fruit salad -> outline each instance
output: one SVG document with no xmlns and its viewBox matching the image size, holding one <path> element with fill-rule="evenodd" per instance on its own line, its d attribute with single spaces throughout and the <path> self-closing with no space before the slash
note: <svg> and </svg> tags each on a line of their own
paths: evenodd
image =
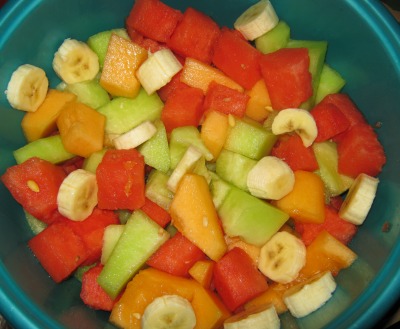
<svg viewBox="0 0 400 329">
<path fill-rule="evenodd" d="M 261 0 L 242 13 L 230 27 L 218 25 L 211 17 L 192 7 L 180 11 L 158 0 L 136 0 L 127 16 L 124 28 L 100 31 L 85 40 L 65 39 L 54 54 L 52 66 L 61 83 L 51 87 L 44 69 L 27 63 L 17 68 L 10 78 L 6 93 L 10 106 L 25 112 L 20 126 L 28 143 L 13 152 L 16 163 L 2 174 L 1 181 L 23 209 L 33 234 L 27 245 L 51 278 L 58 283 L 71 279 L 81 281 L 81 300 L 90 308 L 109 312 L 109 322 L 120 328 L 196 328 L 200 329 L 281 328 L 280 315 L 288 312 L 295 318 L 302 318 L 323 307 L 335 292 L 337 285 L 335 277 L 358 258 L 349 243 L 367 218 L 379 184 L 379 175 L 386 161 L 384 150 L 375 131 L 350 96 L 342 92 L 345 82 L 341 75 L 326 62 L 327 41 L 292 39 L 289 23 L 282 20 L 269 0 Z"/>
</svg>

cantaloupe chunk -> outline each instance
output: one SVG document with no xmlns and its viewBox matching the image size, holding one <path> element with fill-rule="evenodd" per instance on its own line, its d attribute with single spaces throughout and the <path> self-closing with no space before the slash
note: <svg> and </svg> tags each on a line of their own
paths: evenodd
<svg viewBox="0 0 400 329">
<path fill-rule="evenodd" d="M 215 159 L 217 159 L 225 143 L 227 137 L 229 125 L 228 116 L 218 111 L 209 111 L 206 115 L 201 128 L 200 136 L 208 150 L 212 153 Z"/>
<path fill-rule="evenodd" d="M 220 328 L 223 322 L 229 315 L 228 311 L 212 292 L 203 288 L 199 283 L 194 280 L 175 276 L 152 268 L 148 268 L 138 273 L 128 284 L 126 289 L 121 297 L 112 310 L 110 317 L 111 322 L 121 328 L 141 329 L 140 319 L 148 305 L 156 298 L 165 295 L 178 295 L 187 299 L 192 305 L 197 318 L 196 329 L 212 329 Z"/>
<path fill-rule="evenodd" d="M 195 174 L 186 174 L 182 177 L 169 209 L 172 220 L 172 224 L 187 238 L 200 248 L 208 257 L 215 261 L 219 260 L 226 253 L 227 247 L 217 213 L 213 203 L 211 193 L 206 179 L 202 176 Z"/>
<path fill-rule="evenodd" d="M 65 104 L 72 101 L 76 100 L 76 95 L 72 93 L 61 91 L 54 89 L 50 89 L 48 92 L 44 101 L 35 112 L 27 112 L 24 116 L 21 123 L 22 129 L 28 142 L 31 142 L 48 136 L 57 129 L 56 123 L 58 116 Z"/>
<path fill-rule="evenodd" d="M 204 288 L 208 289 L 210 288 L 213 274 L 213 270 L 215 263 L 214 261 L 210 260 L 206 259 L 208 260 L 200 260 L 195 263 L 189 270 L 189 273 L 193 279 L 194 279 L 201 284 Z"/>
<path fill-rule="evenodd" d="M 136 72 L 139 67 L 147 58 L 148 54 L 147 50 L 139 46 L 139 45 L 116 34 L 112 34 L 109 43 L 100 79 L 100 85 L 113 96 L 117 96 L 133 98 L 137 95 L 140 89 L 140 83 L 136 76 Z"/>
<path fill-rule="evenodd" d="M 209 84 L 213 81 L 239 91 L 242 92 L 244 91 L 243 87 L 227 76 L 221 71 L 216 68 L 202 62 L 198 60 L 188 57 L 185 61 L 184 65 L 181 72 L 180 81 L 192 87 L 198 88 L 202 90 L 206 94 Z"/>
<path fill-rule="evenodd" d="M 322 231 L 307 248 L 306 263 L 299 274 L 299 281 L 303 278 L 309 278 L 318 273 L 326 271 L 330 271 L 335 275 L 339 273 L 339 271 L 350 266 L 357 258 L 357 254 L 354 252 L 347 246 L 338 240 L 326 231 Z"/>
<path fill-rule="evenodd" d="M 269 114 L 272 110 L 272 107 L 269 95 L 264 79 L 262 79 L 255 83 L 252 89 L 246 91 L 246 94 L 250 97 L 247 103 L 246 110 L 246 115 L 254 120 L 261 122 L 267 118 Z"/>
<path fill-rule="evenodd" d="M 254 307 L 270 304 L 274 305 L 277 313 L 281 314 L 287 311 L 287 308 L 283 300 L 283 295 L 290 285 L 291 284 L 283 284 L 274 282 L 270 283 L 268 289 L 263 293 L 246 303 L 244 306 L 245 309 L 250 309 Z"/>
<path fill-rule="evenodd" d="M 295 178 L 295 182 L 293 190 L 284 197 L 274 203 L 277 207 L 287 213 L 296 221 L 312 223 L 322 223 L 325 219 L 325 197 L 324 192 L 325 190 L 323 181 L 318 175 L 312 172 L 299 170 L 294 172 Z"/>
<path fill-rule="evenodd" d="M 57 126 L 59 130 L 62 142 L 66 150 L 71 153 L 84 157 L 87 157 L 94 152 L 99 151 L 103 148 L 105 120 L 105 116 L 93 109 L 82 103 L 74 101 L 75 102 L 70 102 L 64 106 L 57 120 Z"/>
</svg>

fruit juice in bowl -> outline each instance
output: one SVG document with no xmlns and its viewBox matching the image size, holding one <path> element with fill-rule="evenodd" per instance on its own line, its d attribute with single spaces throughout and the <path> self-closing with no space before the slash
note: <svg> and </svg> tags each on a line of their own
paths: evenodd
<svg viewBox="0 0 400 329">
<path fill-rule="evenodd" d="M 6 29 L 1 38 L 0 87 L 7 92 L 1 100 L 1 110 L 7 120 L 2 120 L 2 198 L 3 202 L 1 311 L 15 327 L 76 327 L 78 322 L 92 327 L 153 328 L 163 324 L 163 316 L 174 314 L 190 328 L 231 328 L 255 321 L 260 325 L 268 322 L 272 328 L 331 328 L 368 327 L 395 302 L 400 279 L 396 265 L 399 260 L 397 209 L 399 194 L 396 172 L 396 150 L 392 142 L 397 130 L 399 31 L 394 21 L 376 2 L 305 2 L 300 6 L 289 1 L 238 1 L 228 6 L 208 2 L 182 4 L 175 1 L 140 0 L 135 3 L 124 1 L 117 6 L 106 1 L 82 4 L 74 1 L 57 5 L 45 1 L 8 3 L 4 9 L 0 23 Z M 32 81 L 44 89 L 32 88 Z M 74 12 L 86 18 L 77 20 Z M 27 280 L 27 272 L 36 281 Z"/>
</svg>

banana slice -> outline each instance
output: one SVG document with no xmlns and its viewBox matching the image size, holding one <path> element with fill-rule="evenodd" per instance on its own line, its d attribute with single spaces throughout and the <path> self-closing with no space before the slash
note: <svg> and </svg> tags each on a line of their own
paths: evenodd
<svg viewBox="0 0 400 329">
<path fill-rule="evenodd" d="M 344 201 L 339 211 L 339 216 L 343 219 L 352 223 L 356 225 L 361 225 L 365 220 L 372 206 L 372 204 L 376 194 L 379 182 L 378 178 L 367 175 L 368 174 L 360 173 L 354 181 L 350 188 Z"/>
<path fill-rule="evenodd" d="M 304 283 L 294 286 L 287 291 L 284 295 L 284 302 L 293 316 L 299 318 L 306 316 L 323 306 L 331 297 L 337 286 L 332 274 L 328 271 L 317 275 L 308 281 Z"/>
<path fill-rule="evenodd" d="M 92 212 L 97 203 L 97 196 L 98 188 L 95 174 L 83 169 L 78 169 L 71 172 L 63 181 L 59 189 L 57 197 L 58 211 L 64 216 L 75 221 L 81 221 L 87 218 Z"/>
<path fill-rule="evenodd" d="M 149 121 L 145 121 L 129 131 L 111 140 L 112 141 L 116 149 L 126 149 L 135 148 L 150 139 L 157 131 L 157 129 L 153 123 Z"/>
<path fill-rule="evenodd" d="M 182 69 L 182 65 L 179 61 L 175 56 L 171 50 L 166 48 L 158 51 L 152 54 L 149 54 L 149 57 L 142 64 L 137 71 L 136 74 L 137 77 L 142 86 L 149 95 L 153 93 L 168 83 L 176 73 L 177 73 Z"/>
<path fill-rule="evenodd" d="M 141 319 L 141 325 L 142 329 L 191 329 L 195 327 L 196 323 L 196 315 L 190 302 L 186 299 L 177 295 L 165 295 L 161 297 L 155 298 L 146 308 Z"/>
<path fill-rule="evenodd" d="M 313 117 L 308 110 L 301 109 L 290 108 L 279 111 L 274 120 L 272 124 L 272 130 L 273 134 L 278 135 L 291 132 L 295 132 L 300 136 L 305 147 L 311 146 L 314 141 L 317 137 L 318 131 L 315 121 Z"/>
<path fill-rule="evenodd" d="M 200 151 L 193 146 L 189 146 L 181 159 L 176 167 L 171 174 L 167 182 L 168 189 L 175 193 L 179 184 L 179 183 L 184 175 L 189 172 L 192 172 L 196 165 L 203 155 Z"/>
<path fill-rule="evenodd" d="M 268 305 L 259 306 L 247 309 L 234 315 L 226 320 L 225 319 L 224 325 L 224 329 L 280 329 L 280 320 L 278 315 L 273 305 L 268 304 Z"/>
<path fill-rule="evenodd" d="M 279 19 L 270 1 L 266 0 L 262 0 L 250 7 L 238 17 L 234 24 L 234 28 L 242 33 L 242 34 L 246 39 L 251 41 L 257 38 L 266 33 L 275 27 L 278 23 Z"/>
<path fill-rule="evenodd" d="M 94 79 L 99 71 L 99 60 L 97 55 L 86 43 L 73 39 L 65 39 L 55 54 L 53 60 L 53 68 L 57 75 L 67 84 L 71 84 Z"/>
<path fill-rule="evenodd" d="M 277 233 L 261 248 L 258 265 L 259 270 L 266 276 L 272 280 L 283 284 L 288 283 L 296 279 L 300 270 L 304 267 L 306 260 L 306 248 L 303 242 L 292 234 L 285 231 L 281 231 Z"/>
<path fill-rule="evenodd" d="M 271 156 L 265 156 L 257 162 L 255 166 L 250 170 L 247 176 L 247 186 L 251 194 L 257 197 L 265 199 L 276 200 L 280 199 L 290 192 L 293 189 L 295 181 L 294 173 L 287 163 L 277 157 Z"/>
<path fill-rule="evenodd" d="M 8 84 L 6 92 L 7 99 L 11 106 L 16 109 L 29 112 L 34 112 L 43 102 L 47 94 L 49 83 L 48 79 L 44 70 L 36 66 L 29 64 L 23 64 L 16 69 L 13 73 Z"/>
</svg>

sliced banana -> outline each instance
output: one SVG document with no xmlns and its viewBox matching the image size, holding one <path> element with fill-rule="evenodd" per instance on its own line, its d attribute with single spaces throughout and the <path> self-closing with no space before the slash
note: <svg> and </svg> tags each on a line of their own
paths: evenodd
<svg viewBox="0 0 400 329">
<path fill-rule="evenodd" d="M 365 220 L 372 206 L 377 190 L 379 182 L 378 178 L 370 176 L 364 173 L 360 173 L 354 181 L 350 188 L 344 201 L 339 211 L 339 216 L 343 219 L 352 223 L 356 225 L 361 225 Z"/>
<path fill-rule="evenodd" d="M 55 72 L 66 84 L 71 84 L 94 79 L 100 70 L 98 55 L 84 42 L 69 38 L 64 40 L 64 41 L 54 55 L 52 66 Z"/>
<path fill-rule="evenodd" d="M 167 182 L 168 189 L 175 193 L 180 182 L 183 176 L 187 173 L 192 172 L 196 165 L 202 157 L 203 155 L 197 148 L 191 145 L 188 148 L 181 159 L 176 167 L 171 174 Z"/>
<path fill-rule="evenodd" d="M 225 319 L 224 325 L 224 329 L 280 329 L 280 320 L 278 315 L 273 305 L 268 304 L 268 305 L 259 306 L 252 308 L 247 309 L 234 315 L 226 320 Z"/>
<path fill-rule="evenodd" d="M 166 48 L 158 51 L 149 55 L 145 62 L 144 61 L 135 74 L 142 86 L 149 95 L 153 93 L 168 83 L 176 73 L 177 73 L 182 69 L 182 65 L 179 61 L 175 56 L 171 50 Z"/>
<path fill-rule="evenodd" d="M 164 295 L 153 300 L 146 308 L 141 319 L 141 329 L 193 329 L 196 325 L 196 315 L 190 302 L 186 299 L 177 295 Z"/>
<path fill-rule="evenodd" d="M 116 149 L 126 149 L 135 148 L 148 140 L 156 134 L 157 130 L 156 126 L 150 121 L 145 121 L 129 131 L 111 140 Z"/>
<path fill-rule="evenodd" d="M 253 168 L 249 172 L 247 176 L 247 186 L 251 194 L 257 197 L 265 199 L 276 200 L 280 199 L 290 192 L 293 189 L 295 181 L 294 173 L 287 163 L 280 159 L 274 156 L 265 156 L 259 160 Z"/>
<path fill-rule="evenodd" d="M 58 211 L 64 216 L 75 221 L 81 221 L 87 218 L 92 212 L 98 201 L 97 196 L 98 188 L 95 174 L 83 169 L 78 169 L 71 172 L 63 181 L 59 189 L 57 197 Z"/>
<path fill-rule="evenodd" d="M 318 132 L 317 126 L 315 121 L 313 117 L 308 110 L 294 108 L 290 108 L 279 111 L 274 120 L 272 124 L 272 130 L 273 134 L 278 135 L 286 133 L 293 132 L 297 133 L 301 138 L 304 146 L 307 147 L 311 146 L 317 136 Z"/>
<path fill-rule="evenodd" d="M 269 0 L 262 0 L 250 7 L 238 17 L 234 24 L 234 28 L 242 33 L 243 36 L 248 40 L 253 40 L 257 38 L 266 33 L 272 29 L 278 24 L 279 20 L 274 8 Z"/>
<path fill-rule="evenodd" d="M 23 64 L 16 69 L 12 74 L 6 90 L 7 99 L 11 106 L 16 109 L 29 112 L 34 112 L 43 102 L 47 94 L 49 83 L 48 79 L 44 70 L 36 66 L 29 64 Z"/>
<path fill-rule="evenodd" d="M 293 316 L 299 318 L 306 316 L 323 306 L 331 297 L 337 286 L 333 276 L 330 271 L 328 271 L 317 275 L 308 281 L 304 283 L 294 286 L 287 291 L 284 295 L 284 302 Z"/>
<path fill-rule="evenodd" d="M 298 238 L 292 234 L 285 231 L 281 231 L 277 233 L 261 248 L 258 265 L 259 270 L 266 276 L 272 280 L 283 284 L 288 283 L 296 279 L 300 271 L 304 267 L 306 260 L 306 248 L 303 242 Z"/>
</svg>

